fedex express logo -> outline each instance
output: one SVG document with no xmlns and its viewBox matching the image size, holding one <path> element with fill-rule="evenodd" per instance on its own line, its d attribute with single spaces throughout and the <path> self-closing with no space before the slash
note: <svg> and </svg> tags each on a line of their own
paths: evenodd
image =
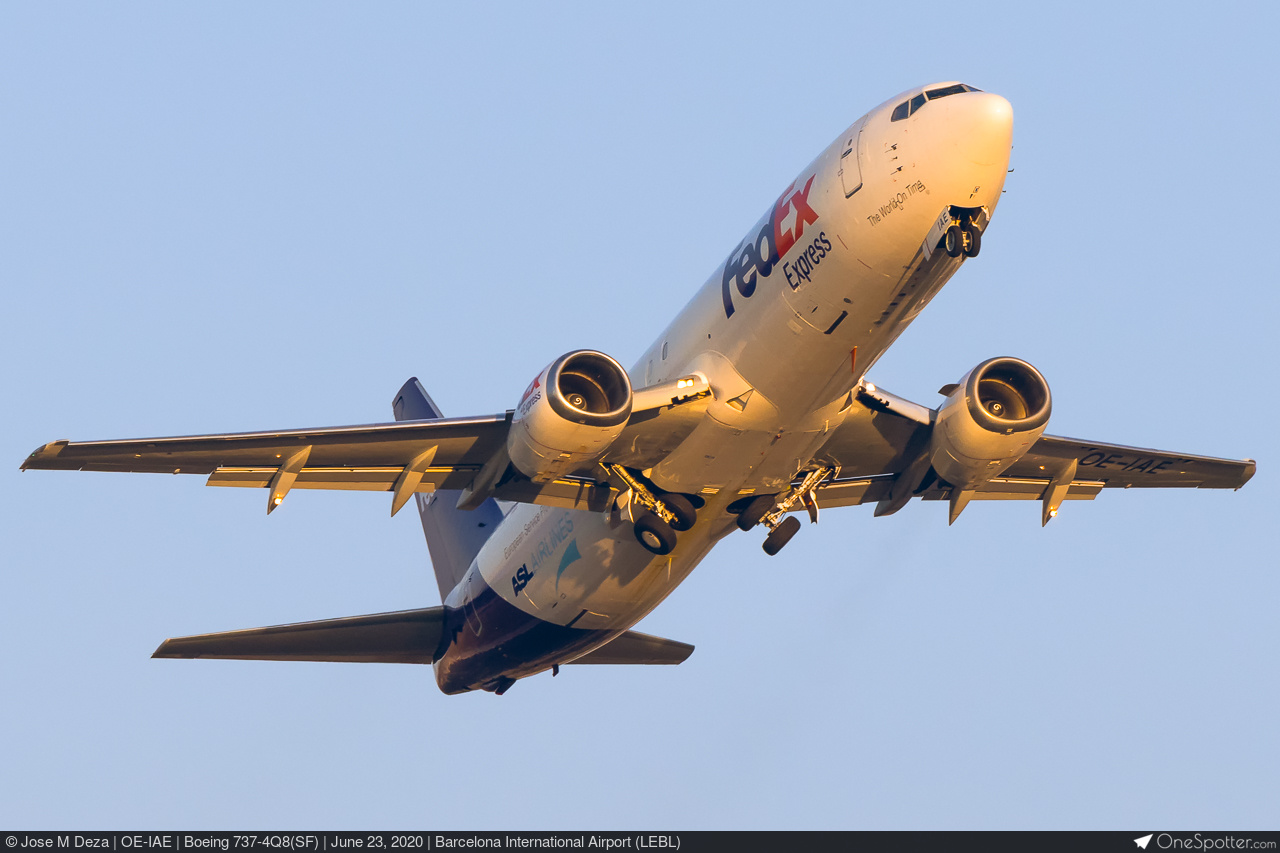
<svg viewBox="0 0 1280 853">
<path fill-rule="evenodd" d="M 529 410 L 541 399 L 542 395 L 540 383 L 542 376 L 538 375 L 533 381 L 523 394 L 517 408 L 521 417 L 527 415 Z"/>
<path fill-rule="evenodd" d="M 819 217 L 807 200 L 816 176 L 811 176 L 801 190 L 796 190 L 794 183 L 787 188 L 770 211 L 758 233 L 748 237 L 731 254 L 725 263 L 722 280 L 722 296 L 727 318 L 734 314 L 733 293 L 734 288 L 744 298 L 752 297 L 759 277 L 769 277 L 778 263 L 804 236 L 806 226 L 815 224 Z M 831 243 L 820 233 L 806 254 L 814 256 L 803 264 L 797 262 L 795 270 L 788 270 L 787 278 L 793 289 L 799 286 L 801 279 L 807 280 L 814 265 L 831 250 Z"/>
</svg>

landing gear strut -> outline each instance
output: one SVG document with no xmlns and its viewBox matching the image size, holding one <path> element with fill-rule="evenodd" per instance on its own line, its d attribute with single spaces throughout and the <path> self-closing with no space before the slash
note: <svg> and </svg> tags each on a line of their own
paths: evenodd
<svg viewBox="0 0 1280 853">
<path fill-rule="evenodd" d="M 737 525 L 747 531 L 760 522 L 766 525 L 771 529 L 763 544 L 763 550 L 771 556 L 776 555 L 798 531 L 801 525 L 799 519 L 786 516 L 798 503 L 802 503 L 808 512 L 811 522 L 816 523 L 818 519 L 818 507 L 815 494 L 822 481 L 836 473 L 836 469 L 832 467 L 819 467 L 807 473 L 801 483 L 780 500 L 774 495 L 759 496 L 753 500 L 738 514 Z"/>
<path fill-rule="evenodd" d="M 652 553 L 660 556 L 668 554 L 675 548 L 677 538 L 675 533 L 689 530 L 696 524 L 697 510 L 692 500 L 685 495 L 656 491 L 651 485 L 623 466 L 614 464 L 605 466 L 611 480 L 629 492 L 632 506 L 642 509 L 639 513 L 633 509 L 634 533 L 640 544 Z"/>
</svg>

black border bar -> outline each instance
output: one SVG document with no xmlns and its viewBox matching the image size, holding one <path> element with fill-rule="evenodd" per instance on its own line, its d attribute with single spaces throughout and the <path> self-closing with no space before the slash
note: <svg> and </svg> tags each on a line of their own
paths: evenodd
<svg viewBox="0 0 1280 853">
<path fill-rule="evenodd" d="M 1179 853 L 1209 851 L 1280 851 L 1280 831 L 1207 832 L 1203 831 L 774 831 L 565 831 L 559 832 L 487 831 L 405 831 L 401 832 L 257 831 L 0 831 L 0 853 L 90 853 L 96 851 L 135 853 L 417 853 L 421 851 L 557 851 L 679 853 L 734 851 L 802 851 L 816 853 L 857 851 L 976 851 L 1034 853 L 1041 851 L 1089 851 L 1125 853 Z"/>
</svg>

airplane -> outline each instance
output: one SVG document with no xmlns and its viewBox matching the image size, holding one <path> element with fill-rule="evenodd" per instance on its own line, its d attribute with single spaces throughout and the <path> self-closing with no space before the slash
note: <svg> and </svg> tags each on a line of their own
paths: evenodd
<svg viewBox="0 0 1280 853">
<path fill-rule="evenodd" d="M 952 80 L 908 90 L 858 118 L 797 175 L 630 370 L 603 352 L 575 349 L 539 371 L 512 410 L 482 417 L 446 418 L 415 377 L 393 396 L 393 423 L 247 433 L 43 444 L 21 468 L 199 474 L 212 486 L 266 488 L 268 514 L 295 488 L 390 491 L 392 515 L 415 500 L 443 604 L 420 609 L 167 639 L 153 657 L 429 663 L 445 694 L 482 690 L 502 695 L 519 679 L 572 664 L 679 664 L 694 647 L 632 630 L 730 533 L 765 528 L 764 552 L 774 556 L 818 510 L 874 503 L 874 517 L 895 513 L 913 498 L 946 502 L 952 524 L 973 500 L 1039 500 L 1045 525 L 1065 501 L 1093 499 L 1102 489 L 1136 487 L 1240 488 L 1253 476 L 1255 463 L 1058 437 L 1045 433 L 1052 406 L 1049 386 L 1037 368 L 1016 357 L 990 357 L 942 389 L 935 409 L 903 399 L 867 381 L 870 368 L 965 262 L 976 257 L 1003 190 L 1011 149 L 1013 112 L 1007 99 Z"/>
</svg>

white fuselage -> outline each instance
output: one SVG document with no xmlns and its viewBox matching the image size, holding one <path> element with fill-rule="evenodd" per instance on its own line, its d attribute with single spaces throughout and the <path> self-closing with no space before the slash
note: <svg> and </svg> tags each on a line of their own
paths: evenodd
<svg viewBox="0 0 1280 853">
<path fill-rule="evenodd" d="M 559 659 L 544 650 L 525 659 L 513 649 L 499 654 L 502 668 L 464 686 L 451 675 L 448 659 L 437 664 L 437 677 L 448 692 L 476 687 L 492 676 L 523 677 L 581 655 L 634 625 L 680 584 L 716 542 L 735 527 L 726 506 L 746 495 L 780 493 L 809 462 L 849 408 L 849 392 L 963 261 L 936 250 L 939 217 L 949 222 L 954 210 L 971 211 L 984 227 L 1000 198 L 1011 146 L 1012 110 L 1005 98 L 971 91 L 929 101 L 908 117 L 891 121 L 894 108 L 922 91 L 917 88 L 890 100 L 854 123 L 806 166 L 629 372 L 637 389 L 697 372 L 708 378 L 713 394 L 702 421 L 669 457 L 645 474 L 663 491 L 699 494 L 707 502 L 694 529 L 681 534 L 674 553 L 657 558 L 636 541 L 629 527 L 600 514 L 528 505 L 515 505 L 445 604 L 468 611 L 469 630 L 484 630 L 484 611 L 468 610 L 468 599 L 490 590 L 534 620 L 589 632 L 564 647 Z M 505 639 L 490 632 L 485 646 L 493 652 Z"/>
</svg>

